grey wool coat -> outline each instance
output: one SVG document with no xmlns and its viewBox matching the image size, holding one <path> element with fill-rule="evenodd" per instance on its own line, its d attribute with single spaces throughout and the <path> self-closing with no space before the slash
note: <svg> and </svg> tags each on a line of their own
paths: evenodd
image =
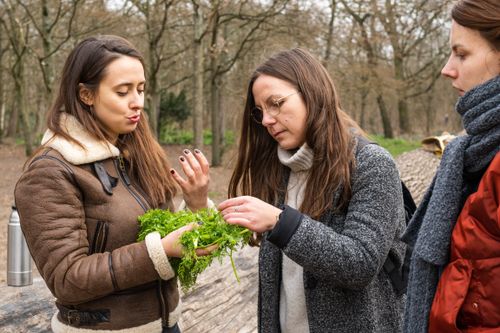
<svg viewBox="0 0 500 333">
<path fill-rule="evenodd" d="M 402 315 L 404 296 L 397 296 L 390 280 L 382 267 L 390 251 L 399 261 L 403 258 L 405 246 L 399 239 L 405 227 L 404 212 L 400 179 L 395 163 L 389 153 L 379 146 L 371 144 L 364 146 L 356 152 L 356 167 L 352 179 L 352 197 L 345 213 L 328 212 L 317 221 L 286 205 L 275 228 L 264 236 L 260 247 L 259 264 L 258 328 L 260 332 L 271 333 L 280 332 L 279 312 L 282 253 L 303 267 L 303 275 L 309 328 L 311 333 L 338 332 L 400 332 L 402 327 Z"/>
</svg>

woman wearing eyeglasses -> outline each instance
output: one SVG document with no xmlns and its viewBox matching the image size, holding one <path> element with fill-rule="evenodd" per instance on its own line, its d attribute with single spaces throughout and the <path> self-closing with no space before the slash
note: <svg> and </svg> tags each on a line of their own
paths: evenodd
<svg viewBox="0 0 500 333">
<path fill-rule="evenodd" d="M 227 222 L 247 227 L 260 235 L 258 328 L 260 332 L 396 332 L 401 330 L 402 297 L 397 295 L 386 272 L 382 268 L 389 253 L 401 261 L 405 247 L 398 239 L 405 226 L 400 179 L 393 159 L 382 147 L 371 144 L 360 144 L 362 130 L 341 110 L 338 96 L 331 78 L 321 63 L 304 50 L 292 49 L 274 55 L 258 67 L 250 79 L 243 121 L 237 164 L 229 185 L 229 198 L 218 206 Z"/>
</svg>

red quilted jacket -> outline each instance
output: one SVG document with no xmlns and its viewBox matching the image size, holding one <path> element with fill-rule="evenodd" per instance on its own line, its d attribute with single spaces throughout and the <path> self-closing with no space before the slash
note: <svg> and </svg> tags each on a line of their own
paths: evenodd
<svg viewBox="0 0 500 333">
<path fill-rule="evenodd" d="M 429 320 L 429 333 L 454 332 L 500 332 L 500 209 L 499 205 L 500 197 L 500 152 L 493 160 L 482 178 L 477 192 L 469 196 L 463 208 L 452 233 L 451 245 L 450 262 L 442 274 L 434 299 Z"/>
</svg>

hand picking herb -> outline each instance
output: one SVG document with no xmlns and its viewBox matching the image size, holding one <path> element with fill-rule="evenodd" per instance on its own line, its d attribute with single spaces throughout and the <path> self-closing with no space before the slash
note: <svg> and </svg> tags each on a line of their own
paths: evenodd
<svg viewBox="0 0 500 333">
<path fill-rule="evenodd" d="M 238 245 L 242 247 L 247 244 L 251 236 L 251 231 L 243 227 L 227 224 L 223 219 L 221 214 L 214 209 L 203 209 L 195 212 L 187 211 L 171 212 L 167 210 L 153 209 L 138 217 L 141 228 L 138 237 L 138 241 L 143 241 L 148 233 L 158 231 L 162 237 L 177 229 L 191 223 L 199 223 L 198 227 L 184 233 L 180 238 L 180 242 L 183 247 L 183 258 L 169 258 L 172 266 L 180 282 L 183 291 L 189 290 L 196 282 L 197 276 L 207 268 L 212 262 L 215 257 L 222 263 L 223 257 L 229 256 L 235 277 L 239 281 L 232 254 Z M 217 245 L 216 249 L 208 255 L 204 256 L 196 256 L 196 249 L 202 249 L 213 245 Z"/>
</svg>

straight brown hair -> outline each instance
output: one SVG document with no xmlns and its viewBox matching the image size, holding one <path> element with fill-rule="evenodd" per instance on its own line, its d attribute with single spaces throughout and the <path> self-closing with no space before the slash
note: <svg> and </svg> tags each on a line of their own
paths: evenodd
<svg viewBox="0 0 500 333">
<path fill-rule="evenodd" d="M 61 123 L 61 117 L 63 113 L 69 114 L 75 117 L 92 136 L 99 140 L 107 140 L 104 128 L 94 115 L 92 109 L 80 99 L 80 83 L 89 89 L 92 93 L 96 93 L 100 83 L 106 74 L 106 68 L 113 61 L 121 57 L 127 56 L 137 59 L 144 65 L 143 57 L 137 49 L 127 40 L 118 36 L 105 35 L 97 37 L 90 37 L 80 42 L 69 55 L 64 65 L 57 97 L 48 114 L 47 127 L 56 134 L 83 147 L 81 143 L 67 133 Z M 132 176 L 146 193 L 153 207 L 159 207 L 165 204 L 175 196 L 177 189 L 175 182 L 170 173 L 165 171 L 170 169 L 165 152 L 152 135 L 147 119 L 147 115 L 143 112 L 137 127 L 133 132 L 118 136 L 117 146 L 130 164 L 130 172 Z"/>
<path fill-rule="evenodd" d="M 453 7 L 451 13 L 452 19 L 462 26 L 479 31 L 482 37 L 486 39 L 497 51 L 500 51 L 500 0 L 459 0 Z"/>
<path fill-rule="evenodd" d="M 318 218 L 329 209 L 342 210 L 346 208 L 351 197 L 351 177 L 355 164 L 353 148 L 353 133 L 351 129 L 355 129 L 362 133 L 356 123 L 341 109 L 339 99 L 332 79 L 322 64 L 308 52 L 300 48 L 296 48 L 278 53 L 270 58 L 257 68 L 251 77 L 248 87 L 243 117 L 237 162 L 229 184 L 228 196 L 251 195 L 267 202 L 276 204 L 279 197 L 286 193 L 286 185 L 283 181 L 287 168 L 281 164 L 277 155 L 277 143 L 263 126 L 251 120 L 250 113 L 255 106 L 254 96 L 252 92 L 253 84 L 260 75 L 268 75 L 288 82 L 295 86 L 304 102 L 307 110 L 306 131 L 306 142 L 313 151 L 314 158 L 300 210 L 314 218 Z M 334 203 L 333 195 L 340 189 L 340 195 Z"/>
</svg>

